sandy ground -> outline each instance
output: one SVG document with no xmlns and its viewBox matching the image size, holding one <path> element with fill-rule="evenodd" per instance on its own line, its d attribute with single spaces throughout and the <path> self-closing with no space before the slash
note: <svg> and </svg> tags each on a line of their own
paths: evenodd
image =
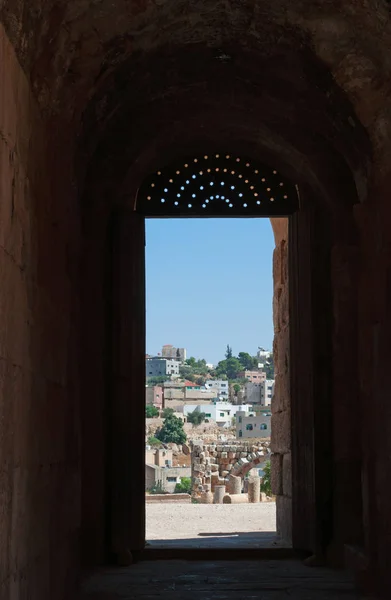
<svg viewBox="0 0 391 600">
<path fill-rule="evenodd" d="M 212 535 L 247 533 L 276 532 L 276 503 L 270 502 L 257 504 L 223 505 L 189 504 L 146 504 L 146 511 L 147 519 L 146 536 L 147 540 L 166 540 L 203 538 L 203 534 Z"/>
</svg>

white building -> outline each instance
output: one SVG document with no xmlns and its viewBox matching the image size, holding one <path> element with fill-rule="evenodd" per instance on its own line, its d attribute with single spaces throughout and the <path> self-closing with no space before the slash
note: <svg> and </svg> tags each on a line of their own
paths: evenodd
<svg viewBox="0 0 391 600">
<path fill-rule="evenodd" d="M 272 398 L 274 394 L 274 387 L 275 383 L 274 380 L 265 380 L 261 385 L 261 399 L 260 401 L 262 406 L 270 406 L 271 404 Z"/>
<path fill-rule="evenodd" d="M 228 402 L 229 396 L 229 386 L 228 381 L 224 380 L 209 380 L 205 382 L 205 387 L 207 390 L 216 389 L 218 390 L 218 396 L 220 400 L 227 400 Z"/>
<path fill-rule="evenodd" d="M 237 411 L 236 416 L 236 436 L 238 439 L 243 438 L 269 438 L 271 435 L 271 414 L 257 413 L 249 411 L 247 406 L 246 410 Z"/>
<path fill-rule="evenodd" d="M 273 353 L 262 348 L 258 348 L 257 356 L 259 361 L 258 364 L 258 368 L 264 368 L 264 366 L 267 361 L 272 354 Z"/>
<path fill-rule="evenodd" d="M 182 408 L 185 416 L 194 411 L 206 413 L 205 414 L 206 419 L 210 419 L 216 422 L 219 427 L 228 427 L 232 426 L 232 420 L 239 410 L 245 411 L 249 409 L 249 407 L 245 405 L 234 405 L 223 402 L 218 402 L 218 403 L 203 405 L 186 405 Z"/>
<path fill-rule="evenodd" d="M 146 358 L 146 377 L 162 376 L 169 375 L 179 375 L 179 361 L 160 357 L 155 357 L 151 358 Z"/>
</svg>

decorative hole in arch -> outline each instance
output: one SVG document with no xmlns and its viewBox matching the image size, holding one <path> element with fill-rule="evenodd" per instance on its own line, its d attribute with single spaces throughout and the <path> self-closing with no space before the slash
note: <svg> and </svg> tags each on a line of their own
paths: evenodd
<svg viewBox="0 0 391 600">
<path fill-rule="evenodd" d="M 146 179 L 139 190 L 135 206 L 136 212 L 147 217 L 179 217 L 260 216 L 287 216 L 299 209 L 299 199 L 296 186 L 278 173 L 278 171 L 248 158 L 226 152 L 207 154 L 189 157 L 161 169 Z"/>
</svg>

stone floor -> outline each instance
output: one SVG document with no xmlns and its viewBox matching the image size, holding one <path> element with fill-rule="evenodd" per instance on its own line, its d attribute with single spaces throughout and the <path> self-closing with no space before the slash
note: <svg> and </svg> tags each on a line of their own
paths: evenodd
<svg viewBox="0 0 391 600">
<path fill-rule="evenodd" d="M 235 599 L 246 600 L 357 600 L 361 598 L 354 590 L 353 584 L 346 573 L 322 568 L 307 568 L 299 560 L 229 561 L 205 561 L 161 560 L 140 562 L 129 568 L 111 569 L 92 575 L 84 581 L 80 600 L 231 600 Z"/>
</svg>

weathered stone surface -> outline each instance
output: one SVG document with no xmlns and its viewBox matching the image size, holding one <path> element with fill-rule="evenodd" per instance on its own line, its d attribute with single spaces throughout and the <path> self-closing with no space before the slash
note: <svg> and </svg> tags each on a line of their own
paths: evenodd
<svg viewBox="0 0 391 600">
<path fill-rule="evenodd" d="M 284 454 L 285 453 L 289 453 L 291 446 L 291 432 L 290 411 L 287 410 L 283 412 L 272 414 L 271 423 L 272 432 L 273 432 L 271 443 L 271 448 L 272 452 Z"/>
<path fill-rule="evenodd" d="M 221 504 L 223 503 L 223 499 L 226 493 L 226 486 L 224 485 L 217 485 L 214 490 L 214 498 L 213 503 L 216 504 Z"/>
<path fill-rule="evenodd" d="M 282 473 L 283 495 L 290 497 L 292 496 L 292 465 L 291 454 L 286 454 L 283 456 Z M 273 492 L 276 493 L 278 492 Z"/>
<path fill-rule="evenodd" d="M 258 476 L 254 476 L 250 478 L 249 477 L 248 486 L 248 501 L 251 503 L 259 503 L 260 501 L 260 479 Z"/>
<path fill-rule="evenodd" d="M 283 495 L 283 455 L 275 453 L 271 455 L 271 485 L 272 493 L 276 495 Z"/>
<path fill-rule="evenodd" d="M 225 495 L 223 499 L 223 504 L 238 504 L 247 503 L 249 502 L 248 495 L 246 494 L 237 494 L 235 495 Z"/>
<path fill-rule="evenodd" d="M 279 514 L 279 518 L 277 521 L 277 531 L 278 535 L 282 537 L 287 542 L 291 543 L 292 539 L 292 499 L 284 496 L 277 496 L 276 500 L 277 506 L 277 510 Z"/>
</svg>

